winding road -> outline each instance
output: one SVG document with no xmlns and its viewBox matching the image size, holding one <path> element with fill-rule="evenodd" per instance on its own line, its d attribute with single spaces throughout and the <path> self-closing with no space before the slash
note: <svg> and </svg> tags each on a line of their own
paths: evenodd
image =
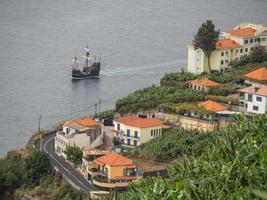
<svg viewBox="0 0 267 200">
<path fill-rule="evenodd" d="M 49 156 L 52 166 L 59 170 L 63 175 L 66 178 L 73 183 L 76 187 L 85 192 L 88 193 L 92 191 L 97 191 L 99 190 L 95 188 L 92 183 L 87 180 L 75 169 L 61 157 L 56 154 L 54 150 L 55 134 L 55 133 L 43 137 L 42 142 L 42 151 L 46 152 Z M 38 140 L 35 144 L 36 148 L 40 148 L 40 140 Z"/>
</svg>

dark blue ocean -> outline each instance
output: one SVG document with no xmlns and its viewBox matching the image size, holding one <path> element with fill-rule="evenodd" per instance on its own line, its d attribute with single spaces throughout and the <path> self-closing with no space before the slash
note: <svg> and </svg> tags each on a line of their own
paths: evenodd
<svg viewBox="0 0 267 200">
<path fill-rule="evenodd" d="M 29 138 L 38 126 L 38 114 L 42 115 L 41 128 L 50 127 L 54 124 L 65 119 L 94 114 L 94 105 L 100 98 L 102 102 L 101 110 L 112 108 L 117 99 L 136 89 L 158 83 L 161 76 L 166 72 L 176 71 L 186 67 L 187 59 L 187 52 L 186 45 L 190 43 L 200 24 L 207 19 L 212 19 L 218 28 L 225 31 L 242 22 L 267 23 L 267 0 L 141 0 L 100 0 L 96 1 L 88 0 L 0 0 L 0 155 L 2 156 L 7 150 L 24 146 Z M 70 78 L 71 66 L 71 61 L 76 54 L 79 58 L 84 53 L 83 48 L 88 44 L 92 54 L 102 58 L 102 74 L 100 80 L 86 80 L 73 82 Z"/>
</svg>

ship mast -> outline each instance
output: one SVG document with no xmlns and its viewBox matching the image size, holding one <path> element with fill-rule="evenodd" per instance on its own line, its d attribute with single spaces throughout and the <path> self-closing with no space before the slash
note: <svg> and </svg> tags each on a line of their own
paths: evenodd
<svg viewBox="0 0 267 200">
<path fill-rule="evenodd" d="M 78 70 L 79 61 L 77 60 L 77 56 L 76 55 L 73 61 L 72 59 L 73 62 L 73 66 L 72 64 L 73 69 Z"/>
<path fill-rule="evenodd" d="M 90 55 L 88 46 L 88 44 L 86 48 L 84 48 L 86 52 L 85 60 L 84 67 L 89 67 L 90 57 L 89 58 Z"/>
</svg>

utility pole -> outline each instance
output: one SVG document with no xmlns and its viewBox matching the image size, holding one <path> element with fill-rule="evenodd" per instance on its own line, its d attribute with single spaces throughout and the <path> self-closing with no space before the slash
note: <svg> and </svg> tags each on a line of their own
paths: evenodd
<svg viewBox="0 0 267 200">
<path fill-rule="evenodd" d="M 97 114 L 97 104 L 99 103 L 96 103 L 95 106 L 95 117 Z"/>
<path fill-rule="evenodd" d="M 39 116 L 38 129 L 38 134 L 41 138 L 40 139 L 40 151 L 42 151 L 42 137 L 40 128 L 41 124 L 41 113 Z"/>
<path fill-rule="evenodd" d="M 100 110 L 101 100 L 99 100 L 99 108 L 98 113 L 100 113 Z"/>
<path fill-rule="evenodd" d="M 73 106 L 71 106 L 71 118 L 72 120 L 73 110 Z"/>
</svg>

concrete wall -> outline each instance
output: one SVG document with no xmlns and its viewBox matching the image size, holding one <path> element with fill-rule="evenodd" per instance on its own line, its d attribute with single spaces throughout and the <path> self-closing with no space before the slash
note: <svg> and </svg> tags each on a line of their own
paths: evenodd
<svg viewBox="0 0 267 200">
<path fill-rule="evenodd" d="M 71 142 L 69 142 L 71 146 L 74 146 L 74 144 L 80 148 L 87 148 L 89 147 L 91 142 L 90 141 L 90 136 L 89 136 L 85 133 L 81 133 L 83 134 L 77 134 L 73 136 L 75 137 L 72 137 L 68 140 Z"/>
<path fill-rule="evenodd" d="M 180 126 L 185 129 L 197 129 L 205 132 L 209 131 L 213 131 L 218 129 L 218 122 L 214 121 L 209 121 L 198 119 L 183 116 L 179 116 Z"/>
</svg>

